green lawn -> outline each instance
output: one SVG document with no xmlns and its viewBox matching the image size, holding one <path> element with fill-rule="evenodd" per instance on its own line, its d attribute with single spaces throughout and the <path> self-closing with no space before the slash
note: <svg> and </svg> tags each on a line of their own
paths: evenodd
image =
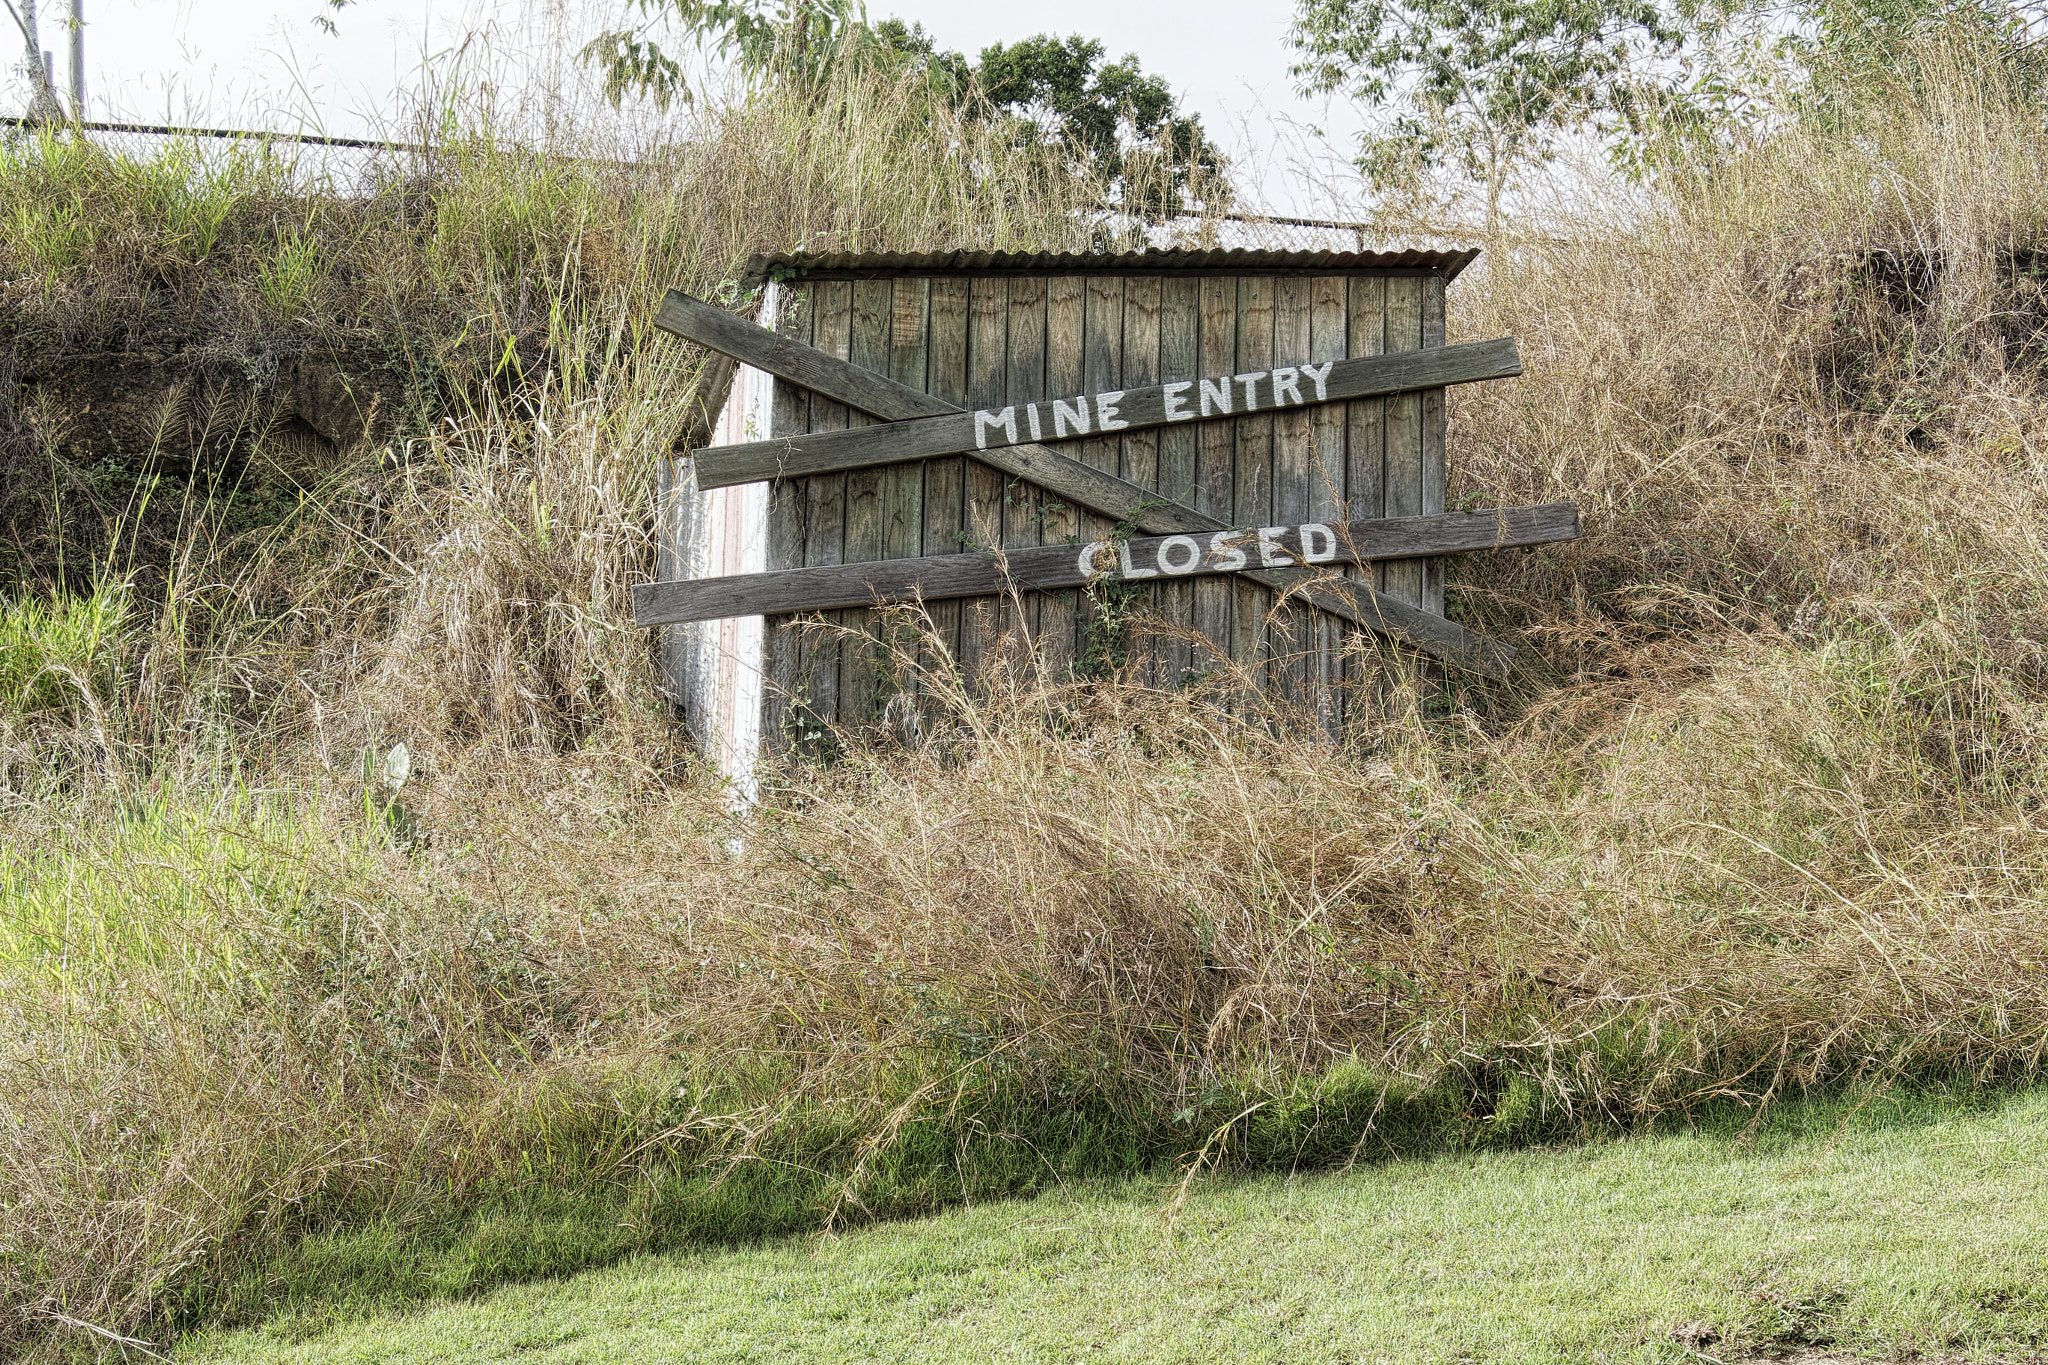
<svg viewBox="0 0 2048 1365">
<path fill-rule="evenodd" d="M 1748 1348 L 1834 1342 L 1837 1350 L 1879 1356 L 2027 1357 L 2048 1335 L 2048 1090 L 1966 1109 L 1934 1101 L 1789 1108 L 1752 1140 L 1731 1129 L 1613 1142 L 1566 1150 L 1455 1156 L 1321 1175 L 1198 1185 L 1168 1237 L 1161 1212 L 1172 1193 L 1163 1183 L 1082 1189 L 815 1240 L 640 1259 L 598 1272 L 368 1320 L 324 1324 L 302 1316 L 243 1333 L 186 1340 L 180 1361 L 956 1361 L 1569 1361 L 1725 1359 Z M 1706 1323 L 1721 1338 L 1689 1350 L 1672 1336 L 1684 1323 Z"/>
</svg>

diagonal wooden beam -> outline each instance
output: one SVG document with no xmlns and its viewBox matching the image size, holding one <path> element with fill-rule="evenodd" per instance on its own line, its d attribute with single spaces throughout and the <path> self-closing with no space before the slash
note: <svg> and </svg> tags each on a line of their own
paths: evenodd
<svg viewBox="0 0 2048 1365">
<path fill-rule="evenodd" d="M 657 315 L 656 324 L 664 330 L 718 350 L 783 379 L 890 422 L 962 412 L 944 400 L 775 333 L 679 291 L 670 290 Z M 1496 678 L 1507 676 L 1516 650 L 1360 583 L 1344 589 L 1305 580 L 1305 570 L 1244 570 L 1245 578 L 1468 670 Z M 977 451 L 974 458 L 1135 529 L 1157 536 L 1229 530 L 1224 522 L 1067 457 L 1043 445 L 1029 444 Z"/>
<path fill-rule="evenodd" d="M 708 488 L 964 453 L 983 458 L 989 448 L 1032 443 L 1038 436 L 1058 440 L 1107 431 L 1138 430 L 1252 412 L 1267 412 L 1520 375 L 1522 366 L 1512 337 L 1495 340 L 1330 361 L 1319 366 L 1291 367 L 1035 401 L 834 431 L 794 435 L 708 448 L 697 457 L 697 486 Z"/>
</svg>

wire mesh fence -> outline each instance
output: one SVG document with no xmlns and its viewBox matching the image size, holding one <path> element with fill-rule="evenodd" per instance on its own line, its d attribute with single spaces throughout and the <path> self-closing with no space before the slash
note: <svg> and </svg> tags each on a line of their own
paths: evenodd
<svg viewBox="0 0 2048 1365">
<path fill-rule="evenodd" d="M 308 189 L 325 187 L 344 194 L 368 193 L 417 171 L 419 161 L 435 150 L 425 144 L 338 137 L 313 133 L 89 121 L 45 122 L 16 116 L 0 118 L 0 139 L 16 141 L 34 137 L 82 137 L 114 156 L 145 162 L 157 160 L 175 148 L 191 153 L 196 170 L 216 161 L 239 156 L 260 156 L 285 173 L 289 180 Z"/>
<path fill-rule="evenodd" d="M 253 155 L 264 157 L 293 183 L 308 189 L 322 188 L 345 195 L 368 195 L 426 172 L 439 149 L 429 144 L 342 137 L 314 133 L 91 121 L 46 122 L 12 115 L 0 119 L 0 141 L 39 136 L 83 137 L 113 155 L 149 162 L 178 147 L 191 153 L 196 169 L 222 158 Z M 1144 236 L 1160 246 L 1181 239 L 1198 220 L 1214 246 L 1225 248 L 1351 252 L 1384 245 L 1385 229 L 1367 222 L 1247 212 L 1190 212 L 1149 224 Z M 1105 217 L 1121 219 L 1119 210 L 1105 206 Z"/>
</svg>

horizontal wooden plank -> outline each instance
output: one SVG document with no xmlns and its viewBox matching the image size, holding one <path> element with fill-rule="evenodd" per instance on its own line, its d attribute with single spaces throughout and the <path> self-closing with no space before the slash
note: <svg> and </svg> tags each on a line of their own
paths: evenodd
<svg viewBox="0 0 2048 1365">
<path fill-rule="evenodd" d="M 764 329 L 673 289 L 668 293 L 656 322 L 664 329 L 732 355 L 743 362 L 890 422 L 961 411 L 953 404 Z M 1247 569 L 1242 576 L 1279 591 L 1290 592 L 1322 610 L 1469 670 L 1493 677 L 1507 676 L 1516 650 L 1381 593 L 1362 581 L 1344 587 L 1300 582 L 1301 570 Z M 1225 530 L 1227 523 L 1067 457 L 1041 444 L 993 448 L 979 456 L 982 462 L 1147 533 L 1160 535 Z"/>
<path fill-rule="evenodd" d="M 694 455 L 698 487 L 705 488 L 986 450 L 1001 447 L 1282 410 L 1520 375 L 1520 360 L 1512 337 L 1489 341 L 1329 361 L 1037 401 L 841 431 L 806 434 L 702 449 Z"/>
<path fill-rule="evenodd" d="M 1561 503 L 1421 517 L 1219 531 L 1198 537 L 1186 535 L 1017 548 L 1006 551 L 880 561 L 638 585 L 634 588 L 635 624 L 652 626 L 746 615 L 763 615 L 1075 586 L 1099 579 L 1141 579 L 1231 573 L 1250 567 L 1285 568 L 1438 555 L 1570 540 L 1579 536 L 1578 505 Z"/>
</svg>

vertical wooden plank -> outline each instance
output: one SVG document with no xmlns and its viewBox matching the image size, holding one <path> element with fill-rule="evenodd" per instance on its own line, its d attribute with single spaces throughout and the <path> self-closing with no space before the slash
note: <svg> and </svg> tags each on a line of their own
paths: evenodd
<svg viewBox="0 0 2048 1365">
<path fill-rule="evenodd" d="M 1231 522 L 1235 526 L 1252 527 L 1273 524 L 1273 418 L 1266 408 L 1236 418 L 1235 502 Z M 1252 276 L 1238 280 L 1238 324 L 1236 369 L 1239 375 L 1270 371 L 1272 363 L 1276 290 L 1273 276 Z M 1262 658 L 1267 614 L 1272 604 L 1272 592 L 1246 579 L 1234 578 L 1235 596 L 1230 647 L 1232 660 L 1245 670 L 1251 687 L 1264 688 L 1266 681 Z M 1245 404 L 1245 385 L 1234 386 L 1241 406 Z M 1262 379 L 1259 392 L 1269 393 Z"/>
<path fill-rule="evenodd" d="M 1004 403 L 1021 403 L 1045 397 L 1045 371 L 1048 281 L 1043 277 L 1014 277 L 1009 281 L 1007 318 L 1008 330 Z M 1040 489 L 1020 479 L 1004 480 L 1003 549 L 1030 547 L 1042 543 Z M 1024 667 L 1036 645 L 1036 595 L 1026 595 L 1021 602 L 1006 601 L 1001 619 L 1007 657 L 1012 667 Z M 1025 414 L 1019 413 L 1020 428 Z"/>
<path fill-rule="evenodd" d="M 963 278 L 944 278 L 928 281 L 929 333 L 926 390 L 954 405 L 965 405 L 967 396 L 968 330 L 968 284 Z M 924 474 L 922 554 L 930 556 L 960 553 L 965 512 L 965 459 L 957 456 L 925 462 Z M 928 674 L 955 666 L 959 658 L 961 602 L 950 599 L 926 604 L 936 647 L 923 662 Z"/>
<path fill-rule="evenodd" d="M 1047 319 L 1044 384 L 1046 396 L 1061 397 L 1081 393 L 1085 387 L 1084 356 L 1086 321 L 1086 283 L 1081 276 L 1051 278 L 1047 285 Z M 1075 590 L 1036 593 L 1037 651 L 1049 678 L 1062 679 L 1069 676 L 1076 654 L 1083 594 Z M 1042 543 L 1075 543 L 1082 539 L 1084 511 L 1046 493 L 1040 502 Z"/>
<path fill-rule="evenodd" d="M 1345 521 L 1345 414 L 1340 403 L 1314 408 L 1310 414 L 1311 449 L 1309 519 L 1331 525 Z M 1334 741 L 1342 736 L 1344 678 L 1343 674 L 1344 624 L 1340 619 L 1318 611 L 1314 616 L 1313 699 L 1316 719 L 1324 735 Z M 1348 356 L 1347 280 L 1340 276 L 1315 277 L 1310 284 L 1310 351 L 1313 362 L 1319 365 Z"/>
<path fill-rule="evenodd" d="M 1346 404 L 1346 497 L 1349 519 L 1362 520 L 1385 516 L 1385 398 L 1354 400 Z M 1350 279 L 1346 350 L 1351 358 L 1380 354 L 1386 351 L 1386 278 L 1378 276 L 1359 276 Z M 1380 646 L 1371 634 L 1353 626 L 1346 630 L 1345 711 L 1349 725 L 1363 702 L 1377 693 L 1379 678 L 1368 661 L 1377 657 Z M 1378 567 L 1370 565 L 1348 567 L 1346 575 L 1377 586 L 1384 583 Z"/>
<path fill-rule="evenodd" d="M 847 609 L 843 622 L 849 629 L 842 641 L 839 717 L 842 724 L 866 725 L 876 718 L 880 706 L 879 655 L 873 642 L 880 623 L 874 608 Z M 889 373 L 893 286 L 890 280 L 863 280 L 852 283 L 852 322 L 849 357 L 854 364 L 884 374 Z M 845 563 L 867 562 L 885 557 L 882 509 L 883 466 L 848 471 L 845 510 Z M 856 414 L 850 425 L 868 425 L 873 419 Z"/>
<path fill-rule="evenodd" d="M 1296 524 L 1308 520 L 1313 498 L 1311 408 L 1297 407 L 1278 412 L 1272 420 L 1273 477 L 1272 524 Z M 1268 681 L 1281 705 L 1289 709 L 1312 707 L 1314 628 L 1311 609 L 1301 602 L 1286 602 L 1272 609 L 1266 643 Z M 1312 281 L 1306 276 L 1290 276 L 1275 281 L 1273 339 L 1269 365 L 1276 370 L 1311 361 Z M 1290 577 L 1308 577 L 1313 571 L 1290 572 Z"/>
<path fill-rule="evenodd" d="M 1227 277 L 1201 278 L 1198 295 L 1200 375 L 1217 376 L 1234 373 L 1237 347 L 1237 282 Z M 1198 509 L 1227 522 L 1235 514 L 1234 419 L 1214 417 L 1200 423 Z M 1200 641 L 1193 667 L 1207 673 L 1229 656 L 1235 589 L 1230 577 L 1201 577 L 1194 584 L 1194 625 Z M 1206 650 L 1210 657 L 1205 660 L 1200 651 Z"/>
<path fill-rule="evenodd" d="M 1116 388 L 1133 389 L 1159 383 L 1162 283 L 1157 276 L 1138 276 L 1124 282 L 1122 361 Z M 1120 476 L 1141 488 L 1158 490 L 1158 428 L 1124 434 L 1119 466 Z"/>
<path fill-rule="evenodd" d="M 804 566 L 829 565 L 845 562 L 846 475 L 828 474 L 804 479 L 805 517 Z M 797 675 L 815 721 L 824 726 L 838 723 L 842 652 L 836 635 L 809 630 L 798 649 Z M 850 357 L 853 316 L 852 289 L 846 281 L 818 281 L 813 287 L 813 345 L 843 360 Z M 844 430 L 854 415 L 843 405 L 814 394 L 810 398 L 810 431 Z M 831 612 L 821 614 L 831 627 L 843 624 L 843 613 Z"/>
<path fill-rule="evenodd" d="M 778 753 L 787 749 L 786 710 L 799 691 L 797 639 L 790 615 L 764 620 L 764 671 L 762 738 L 765 752 Z M 765 551 L 766 568 L 771 570 L 802 566 L 804 559 L 804 527 L 807 509 L 804 480 L 776 480 L 769 489 Z M 771 404 L 771 436 L 800 435 L 809 429 L 809 391 L 786 381 L 775 380 Z M 785 303 L 773 325 L 779 334 L 805 344 L 812 344 L 812 295 L 815 285 L 786 285 Z"/>
<path fill-rule="evenodd" d="M 1124 281 L 1121 352 L 1121 365 L 1115 388 L 1128 390 L 1158 383 L 1161 282 L 1158 276 L 1135 276 Z M 1161 605 L 1159 587 L 1153 584 L 1133 606 L 1142 606 L 1129 646 L 1131 675 L 1136 681 L 1157 686 L 1160 676 L 1160 639 L 1155 632 Z M 1147 490 L 1157 490 L 1159 431 L 1154 427 L 1122 437 L 1118 468 L 1123 479 Z"/>
<path fill-rule="evenodd" d="M 886 346 L 888 376 L 909 387 L 924 390 L 927 380 L 930 281 L 905 277 L 891 281 Z M 922 461 L 883 466 L 879 471 L 880 559 L 917 557 L 922 551 L 924 466 Z M 898 653 L 907 648 L 915 658 L 916 643 L 901 624 L 891 624 L 887 613 L 878 613 L 874 672 L 878 687 L 877 718 L 887 720 L 901 739 L 916 734 L 913 705 L 915 678 Z"/>
<path fill-rule="evenodd" d="M 1082 281 L 1084 321 L 1073 392 L 1092 395 L 1119 387 L 1116 377 L 1122 370 L 1122 307 L 1125 282 L 1123 277 L 1096 275 Z M 1083 596 L 1077 606 L 1076 651 L 1103 665 L 1120 652 L 1125 641 L 1111 637 L 1113 629 L 1096 607 L 1109 594 L 1121 602 L 1127 589 L 1111 585 L 1099 585 L 1094 596 Z M 1067 445 L 1067 454 L 1094 467 L 1113 473 L 1118 467 L 1120 445 L 1114 438 L 1097 436 Z M 1085 511 L 1080 517 L 1076 533 L 1084 542 L 1109 538 L 1117 533 L 1114 519 Z M 1091 428 L 1100 431 L 1091 402 Z"/>
<path fill-rule="evenodd" d="M 1199 285 L 1195 279 L 1167 277 L 1160 285 L 1158 382 L 1194 379 L 1200 377 L 1198 342 L 1200 327 Z M 1196 506 L 1201 429 L 1196 423 L 1176 423 L 1160 430 L 1157 445 L 1157 490 L 1163 498 Z M 1158 608 L 1165 623 L 1177 633 L 1193 630 L 1194 584 L 1178 579 L 1160 587 Z M 1182 687 L 1193 667 L 1193 657 L 1185 635 L 1175 634 L 1163 639 L 1158 661 L 1158 685 Z"/>
<path fill-rule="evenodd" d="M 656 557 L 655 579 L 659 582 L 676 582 L 690 577 L 689 551 L 694 509 L 688 503 L 688 452 L 678 455 L 663 454 L 655 459 Z M 658 628 L 655 633 L 657 687 L 681 712 L 686 725 L 701 735 L 702 725 L 693 696 L 695 640 L 689 627 L 672 625 Z"/>
<path fill-rule="evenodd" d="M 969 284 L 967 389 L 966 406 L 975 408 L 1001 406 L 1007 382 L 1007 336 L 1008 280 L 977 278 Z M 1004 475 L 986 465 L 970 459 L 965 462 L 966 502 L 960 533 L 970 545 L 992 547 L 1002 544 Z M 978 598 L 961 602 L 961 664 L 967 678 L 979 685 L 1001 621 L 1002 603 L 996 598 Z"/>
<path fill-rule="evenodd" d="M 889 331 L 888 373 L 895 381 L 922 391 L 926 389 L 929 358 L 929 326 L 930 280 L 901 277 L 893 282 Z M 884 558 L 917 557 L 922 551 L 924 467 L 919 462 L 883 467 L 881 488 L 882 554 Z"/>
<path fill-rule="evenodd" d="M 1445 511 L 1446 483 L 1445 438 L 1445 391 L 1440 387 L 1421 393 L 1421 446 L 1420 509 L 1424 516 Z M 1441 274 L 1431 274 L 1423 283 L 1421 345 L 1426 348 L 1441 348 L 1445 343 L 1445 282 Z M 1445 610 L 1445 562 L 1441 557 L 1422 561 L 1421 603 L 1424 609 L 1441 616 Z"/>
<path fill-rule="evenodd" d="M 1098 275 L 1086 277 L 1083 391 L 1092 394 L 1120 388 L 1123 335 L 1124 278 Z M 1079 442 L 1070 450 L 1074 457 L 1100 469 L 1117 473 L 1121 444 L 1113 437 L 1100 437 Z"/>
<path fill-rule="evenodd" d="M 1423 478 L 1422 405 L 1419 393 L 1394 395 L 1386 400 L 1385 515 L 1392 517 L 1421 515 Z M 1414 350 L 1422 344 L 1422 279 L 1413 275 L 1392 277 L 1387 284 L 1387 350 L 1391 352 Z M 1422 571 L 1418 561 L 1403 561 L 1385 566 L 1385 591 L 1403 602 L 1422 604 Z"/>
</svg>

